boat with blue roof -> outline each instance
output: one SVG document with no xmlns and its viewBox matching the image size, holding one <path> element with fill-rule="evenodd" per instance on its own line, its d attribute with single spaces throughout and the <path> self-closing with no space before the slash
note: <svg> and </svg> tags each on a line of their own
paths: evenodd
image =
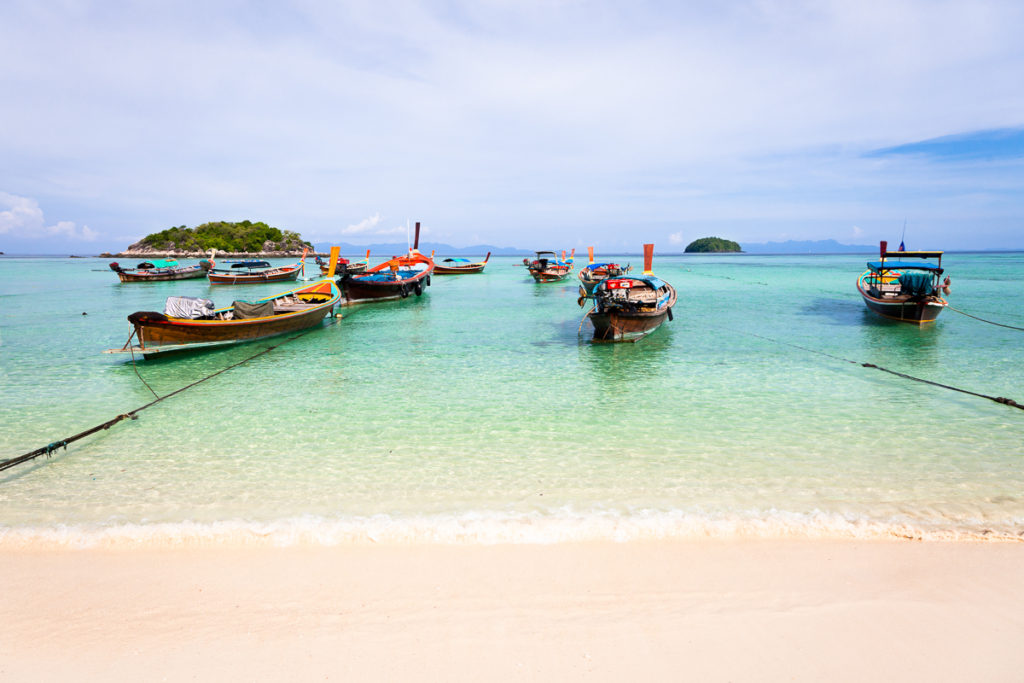
<svg viewBox="0 0 1024 683">
<path fill-rule="evenodd" d="M 483 261 L 473 262 L 464 258 L 451 257 L 435 262 L 434 274 L 441 275 L 453 275 L 483 272 L 491 254 L 489 251 Z"/>
<path fill-rule="evenodd" d="M 304 248 L 301 261 L 294 264 L 282 266 L 272 266 L 268 261 L 251 259 L 223 262 L 231 265 L 227 268 L 214 268 L 206 274 L 210 284 L 251 284 L 260 283 L 296 281 L 300 274 L 304 273 L 305 259 L 307 252 Z"/>
<path fill-rule="evenodd" d="M 571 254 L 567 259 L 564 250 L 560 259 L 554 251 L 537 251 L 534 259 L 523 258 L 523 262 L 536 282 L 545 283 L 563 280 L 572 272 L 575 249 L 573 249 Z"/>
<path fill-rule="evenodd" d="M 168 259 L 156 259 L 139 263 L 135 268 L 123 268 L 116 262 L 109 263 L 109 268 L 117 274 L 121 282 L 140 282 L 169 281 L 200 278 L 204 277 L 214 264 L 212 260 L 204 260 L 197 264 L 189 266 L 181 266 L 174 258 Z"/>
<path fill-rule="evenodd" d="M 940 280 L 945 270 L 941 266 L 943 251 L 887 251 L 887 241 L 880 241 L 879 260 L 866 263 L 868 269 L 857 279 L 857 287 L 868 309 L 885 318 L 919 325 L 933 323 L 948 303 L 940 294 L 950 294 L 950 277 Z"/>
<path fill-rule="evenodd" d="M 596 284 L 591 296 L 581 296 L 579 302 L 583 306 L 587 300 L 593 300 L 594 304 L 588 315 L 594 327 L 593 341 L 637 341 L 658 328 L 667 319 L 673 319 L 672 307 L 676 304 L 677 294 L 674 287 L 654 275 L 651 269 L 653 258 L 653 244 L 644 244 L 644 273 L 636 276 L 626 275 L 605 278 Z"/>
</svg>

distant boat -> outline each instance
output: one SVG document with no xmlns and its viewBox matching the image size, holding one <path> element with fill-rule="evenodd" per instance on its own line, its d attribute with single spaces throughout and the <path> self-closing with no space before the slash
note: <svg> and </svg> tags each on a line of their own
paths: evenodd
<svg viewBox="0 0 1024 683">
<path fill-rule="evenodd" d="M 471 262 L 467 259 L 463 258 L 446 258 L 442 261 L 435 263 L 434 273 L 438 275 L 452 275 L 483 272 L 491 254 L 489 251 L 484 260 L 479 262 Z"/>
<path fill-rule="evenodd" d="M 677 299 L 676 289 L 652 274 L 651 268 L 653 257 L 653 244 L 644 244 L 644 274 L 636 276 L 625 275 L 606 278 L 596 284 L 592 297 L 595 305 L 588 315 L 594 326 L 593 341 L 635 341 L 655 330 L 667 319 L 672 320 L 672 309 Z M 581 297 L 579 304 L 583 305 L 588 297 Z"/>
<path fill-rule="evenodd" d="M 613 277 L 623 275 L 631 271 L 632 267 L 628 264 L 624 267 L 616 263 L 594 263 L 593 247 L 588 247 L 589 263 L 579 271 L 578 275 L 582 288 L 581 295 L 585 296 L 590 294 L 598 282 L 608 277 Z"/>
<path fill-rule="evenodd" d="M 554 251 L 537 251 L 534 260 L 524 259 L 523 262 L 536 282 L 541 283 L 553 282 L 563 280 L 572 272 L 575 248 L 570 257 L 566 260 L 564 250 L 560 259 Z"/>
<path fill-rule="evenodd" d="M 130 353 L 150 357 L 158 354 L 203 349 L 257 340 L 309 328 L 323 320 L 341 300 L 341 293 L 334 281 L 329 279 L 260 299 L 254 302 L 235 301 L 229 307 L 214 309 L 212 301 L 191 297 L 169 297 L 163 313 L 151 311 L 139 311 L 127 316 L 134 329 L 127 343 L 121 349 L 110 349 L 105 353 Z"/>
<path fill-rule="evenodd" d="M 418 247 L 421 223 L 417 222 L 415 226 L 415 243 L 405 256 L 394 257 L 360 274 L 345 274 L 339 279 L 346 297 L 349 301 L 377 301 L 401 298 L 405 298 L 412 294 L 421 295 L 426 287 L 431 284 L 431 274 L 435 267 L 434 261 L 419 252 Z"/>
<path fill-rule="evenodd" d="M 175 259 L 154 259 L 156 260 L 140 262 L 135 268 L 123 268 L 116 262 L 109 263 L 109 268 L 117 274 L 121 282 L 144 282 L 180 280 L 202 278 L 213 266 L 212 261 L 203 260 L 199 264 L 191 266 L 180 266 Z"/>
<path fill-rule="evenodd" d="M 368 268 L 370 251 L 368 248 L 365 259 L 358 261 L 352 261 L 346 258 L 340 256 L 336 259 L 335 268 L 335 274 L 339 276 L 346 274 L 358 274 L 364 272 Z M 330 271 L 330 263 L 317 257 L 316 263 L 319 265 L 321 275 L 327 276 Z"/>
<path fill-rule="evenodd" d="M 943 251 L 887 251 L 887 241 L 880 241 L 879 261 L 867 263 L 868 270 L 862 273 L 857 281 L 857 287 L 868 309 L 886 318 L 920 325 L 934 322 L 948 303 L 939 293 L 949 294 L 950 280 L 948 276 L 940 283 L 940 278 L 944 272 L 941 266 Z M 920 259 L 920 261 L 910 261 L 906 259 Z"/>
<path fill-rule="evenodd" d="M 215 268 L 210 270 L 207 275 L 210 284 L 258 284 L 262 283 L 295 281 L 304 270 L 304 261 L 307 252 L 304 248 L 302 259 L 294 264 L 276 267 L 264 260 L 254 260 L 224 261 L 231 264 L 230 268 Z"/>
</svg>

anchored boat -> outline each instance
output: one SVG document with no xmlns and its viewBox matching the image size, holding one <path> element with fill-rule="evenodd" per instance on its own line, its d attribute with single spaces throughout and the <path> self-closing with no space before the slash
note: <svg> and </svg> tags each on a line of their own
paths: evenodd
<svg viewBox="0 0 1024 683">
<path fill-rule="evenodd" d="M 211 269 L 207 275 L 210 284 L 248 284 L 295 281 L 304 270 L 304 261 L 308 250 L 304 249 L 302 259 L 297 263 L 285 266 L 275 267 L 265 260 L 255 260 L 225 261 L 231 264 L 230 268 L 222 269 Z"/>
<path fill-rule="evenodd" d="M 537 251 L 534 260 L 526 259 L 522 261 L 536 282 L 543 283 L 559 281 L 565 279 L 573 269 L 573 263 L 575 249 L 573 249 L 570 257 L 566 259 L 564 250 L 560 259 L 553 251 Z"/>
<path fill-rule="evenodd" d="M 370 251 L 368 248 L 365 259 L 357 261 L 352 261 L 346 258 L 339 256 L 335 259 L 335 268 L 334 273 L 338 275 L 349 274 L 357 274 L 365 272 L 369 264 L 369 259 Z M 318 255 L 316 262 L 320 269 L 321 275 L 330 277 L 330 262 L 325 262 Z"/>
<path fill-rule="evenodd" d="M 467 259 L 463 258 L 445 258 L 443 261 L 435 262 L 434 274 L 441 275 L 452 275 L 483 272 L 484 268 L 488 262 L 491 254 L 489 251 L 484 260 L 479 262 L 471 262 Z"/>
<path fill-rule="evenodd" d="M 148 357 L 158 354 L 208 348 L 252 341 L 309 328 L 323 320 L 341 300 L 341 293 L 334 281 L 327 279 L 302 287 L 260 299 L 254 302 L 234 301 L 231 306 L 216 309 L 212 301 L 193 297 L 168 297 L 164 312 L 140 311 L 127 316 L 134 329 L 128 341 L 121 349 L 110 349 L 105 353 L 131 353 Z"/>
<path fill-rule="evenodd" d="M 887 251 L 887 241 L 880 241 L 879 261 L 867 263 L 868 270 L 861 274 L 857 281 L 857 287 L 868 309 L 886 318 L 920 325 L 934 322 L 948 303 L 939 293 L 949 294 L 951 281 L 948 276 L 940 282 L 944 270 L 941 266 L 942 251 Z"/>
<path fill-rule="evenodd" d="M 588 247 L 589 264 L 579 271 L 578 276 L 581 283 L 581 296 L 589 295 L 600 281 L 609 277 L 614 277 L 627 274 L 632 268 L 628 264 L 624 267 L 616 263 L 595 263 L 593 251 L 593 247 Z"/>
<path fill-rule="evenodd" d="M 137 282 L 168 281 L 201 278 L 215 265 L 212 260 L 204 260 L 194 266 L 180 266 L 175 259 L 159 259 L 140 263 L 134 268 L 122 268 L 116 261 L 108 264 L 110 269 L 117 273 L 121 282 Z"/>
<path fill-rule="evenodd" d="M 420 230 L 420 222 L 415 223 L 415 243 L 405 256 L 394 257 L 360 274 L 345 273 L 340 280 L 347 299 L 351 302 L 405 298 L 414 292 L 418 297 L 431 282 L 431 275 L 435 267 L 434 260 L 420 253 L 418 249 Z"/>
<path fill-rule="evenodd" d="M 636 341 L 658 328 L 667 319 L 672 320 L 672 307 L 676 304 L 677 296 L 675 288 L 653 275 L 651 268 L 653 257 L 653 244 L 644 244 L 644 273 L 638 276 L 625 275 L 606 278 L 597 283 L 590 297 L 581 296 L 579 302 L 582 306 L 588 298 L 593 299 L 594 305 L 588 315 L 594 326 L 593 341 Z"/>
</svg>

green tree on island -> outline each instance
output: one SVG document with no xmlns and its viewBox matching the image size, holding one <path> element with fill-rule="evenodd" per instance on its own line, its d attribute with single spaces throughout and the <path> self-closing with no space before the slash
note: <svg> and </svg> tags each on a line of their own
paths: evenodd
<svg viewBox="0 0 1024 683">
<path fill-rule="evenodd" d="M 297 244 L 299 248 L 312 245 L 304 241 L 299 234 L 270 226 L 263 222 L 254 222 L 246 220 L 239 222 L 228 222 L 224 221 L 208 222 L 191 229 L 183 225 L 171 228 L 146 236 L 138 244 L 161 250 L 173 249 L 192 252 L 204 252 L 213 249 L 224 252 L 261 252 L 268 241 L 274 244 L 273 250 L 292 248 Z"/>
<path fill-rule="evenodd" d="M 717 237 L 706 237 L 692 241 L 685 249 L 686 253 L 738 252 L 742 251 L 740 246 L 737 242 Z"/>
</svg>

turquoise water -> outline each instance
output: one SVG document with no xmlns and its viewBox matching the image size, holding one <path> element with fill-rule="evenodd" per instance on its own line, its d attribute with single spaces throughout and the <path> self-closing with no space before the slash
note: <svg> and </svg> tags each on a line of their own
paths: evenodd
<svg viewBox="0 0 1024 683">
<path fill-rule="evenodd" d="M 655 272 L 680 291 L 674 319 L 637 344 L 589 344 L 575 281 L 535 285 L 516 258 L 492 258 L 484 275 L 436 276 L 424 297 L 341 309 L 344 317 L 56 453 L 0 474 L 0 544 L 340 543 L 365 540 L 479 542 L 722 536 L 1017 538 L 1024 532 L 1024 411 L 901 378 L 844 361 L 869 362 L 922 378 L 1024 403 L 1024 332 L 984 324 L 948 310 L 927 329 L 888 321 L 867 312 L 853 285 L 869 256 L 656 256 Z M 129 361 L 100 352 L 123 344 L 130 331 L 125 317 L 135 310 L 160 310 L 169 294 L 205 296 L 222 305 L 287 289 L 280 285 L 210 287 L 205 280 L 121 285 L 100 259 L 0 258 L 0 458 L 13 457 L 92 427 L 154 399 Z M 1024 328 L 1024 254 L 947 254 L 943 262 L 953 279 L 952 306 L 978 316 Z M 137 363 L 138 374 L 161 396 L 250 356 L 281 339 L 199 354 Z"/>
</svg>

